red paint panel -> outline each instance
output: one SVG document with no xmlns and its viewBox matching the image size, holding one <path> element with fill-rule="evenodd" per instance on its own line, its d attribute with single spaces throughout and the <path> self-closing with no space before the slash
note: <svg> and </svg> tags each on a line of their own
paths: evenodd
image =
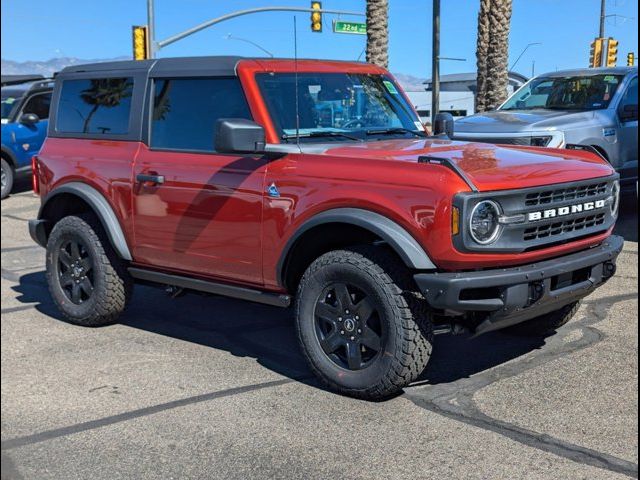
<svg viewBox="0 0 640 480">
<path fill-rule="evenodd" d="M 101 192 L 108 201 L 119 219 L 130 249 L 134 242 L 131 214 L 131 177 L 134 159 L 140 147 L 139 142 L 89 140 L 54 138 L 47 138 L 38 156 L 39 161 L 38 178 L 41 196 L 46 196 L 50 191 L 63 184 L 74 181 L 86 183 Z"/>
<path fill-rule="evenodd" d="M 262 284 L 261 226 L 262 216 L 262 197 L 266 160 L 253 157 L 169 151 L 153 151 L 143 145 L 135 165 L 135 175 L 140 173 L 164 176 L 165 182 L 159 185 L 136 182 L 133 191 L 133 206 L 136 241 L 133 252 L 136 262 L 162 268 L 196 273 L 200 275 L 256 284 Z"/>
</svg>

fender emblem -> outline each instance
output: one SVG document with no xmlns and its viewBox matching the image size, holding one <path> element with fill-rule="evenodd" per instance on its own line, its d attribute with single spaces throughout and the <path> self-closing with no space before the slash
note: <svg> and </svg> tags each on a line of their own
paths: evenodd
<svg viewBox="0 0 640 480">
<path fill-rule="evenodd" d="M 275 198 L 281 197 L 278 189 L 275 183 L 271 183 L 267 188 L 267 193 L 270 197 Z"/>
</svg>

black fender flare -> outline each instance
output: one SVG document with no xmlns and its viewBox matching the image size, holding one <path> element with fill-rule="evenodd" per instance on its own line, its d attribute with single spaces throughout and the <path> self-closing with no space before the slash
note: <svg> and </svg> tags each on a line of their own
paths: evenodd
<svg viewBox="0 0 640 480">
<path fill-rule="evenodd" d="M 71 194 L 77 196 L 86 202 L 93 210 L 98 217 L 113 247 L 118 255 L 124 260 L 131 261 L 132 257 L 123 231 L 116 215 L 111 206 L 104 196 L 96 189 L 84 183 L 78 182 L 69 182 L 51 191 L 43 200 L 38 215 L 38 220 L 48 220 L 43 215 L 48 204 L 57 196 L 61 194 Z"/>
<path fill-rule="evenodd" d="M 291 249 L 298 239 L 307 231 L 320 225 L 334 223 L 343 223 L 355 225 L 365 229 L 376 235 L 386 242 L 401 258 L 407 267 L 416 270 L 434 270 L 438 268 L 414 237 L 403 227 L 392 220 L 378 213 L 368 210 L 356 208 L 337 208 L 322 212 L 305 221 L 288 240 L 277 264 L 277 277 L 283 286 L 284 284 L 285 265 Z"/>
</svg>

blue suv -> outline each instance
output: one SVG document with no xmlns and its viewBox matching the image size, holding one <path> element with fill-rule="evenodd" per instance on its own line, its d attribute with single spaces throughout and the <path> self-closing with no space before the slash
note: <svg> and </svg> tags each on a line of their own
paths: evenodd
<svg viewBox="0 0 640 480">
<path fill-rule="evenodd" d="M 46 137 L 53 84 L 53 80 L 39 80 L 37 81 L 8 86 L 1 88 L 1 136 L 2 140 L 1 153 L 1 199 L 5 198 L 10 194 L 16 176 L 29 173 L 31 169 L 31 159 L 40 149 Z"/>
</svg>

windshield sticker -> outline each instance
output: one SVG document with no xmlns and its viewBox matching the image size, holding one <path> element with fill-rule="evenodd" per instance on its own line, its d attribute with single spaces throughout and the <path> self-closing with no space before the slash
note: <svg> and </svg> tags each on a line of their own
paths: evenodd
<svg viewBox="0 0 640 480">
<path fill-rule="evenodd" d="M 605 76 L 604 79 L 605 82 L 616 82 L 616 77 L 614 76 L 608 75 L 610 76 Z"/>
<path fill-rule="evenodd" d="M 12 97 L 8 97 L 4 99 L 2 99 L 2 103 L 8 104 L 10 105 L 14 103 L 16 99 L 17 98 Z"/>
<path fill-rule="evenodd" d="M 393 83 L 387 80 L 384 80 L 383 83 L 390 94 L 397 95 L 398 93 L 397 89 L 396 88 Z"/>
</svg>

